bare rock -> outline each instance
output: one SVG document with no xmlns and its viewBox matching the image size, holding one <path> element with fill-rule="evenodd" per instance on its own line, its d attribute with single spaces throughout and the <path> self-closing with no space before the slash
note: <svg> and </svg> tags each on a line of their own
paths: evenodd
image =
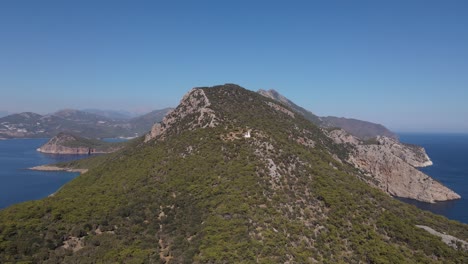
<svg viewBox="0 0 468 264">
<path fill-rule="evenodd" d="M 158 123 L 153 126 L 150 133 L 146 135 L 145 142 L 146 142 L 154 138 L 164 139 L 169 130 L 180 129 L 172 132 L 179 133 L 184 129 L 193 130 L 197 128 L 214 127 L 220 123 L 214 111 L 210 108 L 211 104 L 204 91 L 198 88 L 194 88 L 183 97 L 178 107 L 167 114 L 161 123 Z M 191 118 L 189 122 L 186 123 L 182 130 L 180 125 L 174 126 L 176 123 L 180 124 L 181 120 L 194 115 L 198 116 L 195 118 Z"/>
<path fill-rule="evenodd" d="M 347 144 L 352 147 L 351 152 L 347 161 L 362 172 L 363 174 L 371 179 L 368 183 L 394 196 L 413 199 L 425 202 L 447 201 L 461 198 L 459 195 L 414 167 L 431 166 L 431 161 L 423 148 L 418 146 L 403 144 L 397 140 L 390 138 L 381 136 L 371 143 L 360 140 L 341 129 L 325 132 L 335 143 L 342 144 Z"/>
<path fill-rule="evenodd" d="M 421 228 L 433 235 L 440 237 L 444 243 L 456 249 L 468 251 L 468 242 L 465 241 L 453 236 L 445 234 L 446 233 L 441 233 L 435 230 L 430 227 L 422 225 L 416 225 L 416 227 Z"/>
</svg>

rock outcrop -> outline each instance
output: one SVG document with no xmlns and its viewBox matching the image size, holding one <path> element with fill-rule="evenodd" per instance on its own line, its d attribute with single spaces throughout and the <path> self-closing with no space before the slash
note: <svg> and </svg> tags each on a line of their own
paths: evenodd
<svg viewBox="0 0 468 264">
<path fill-rule="evenodd" d="M 36 150 L 43 153 L 54 154 L 73 154 L 84 155 L 110 153 L 117 151 L 123 147 L 123 143 L 109 143 L 97 140 L 89 139 L 76 136 L 71 134 L 65 133 L 59 133 L 58 135 L 52 138 L 44 145 Z"/>
<path fill-rule="evenodd" d="M 444 243 L 451 247 L 455 249 L 459 249 L 463 250 L 468 251 L 468 242 L 465 241 L 453 236 L 449 235 L 448 234 L 439 232 L 430 227 L 422 225 L 415 225 L 418 227 L 425 230 L 431 234 L 441 238 Z"/>
<path fill-rule="evenodd" d="M 433 165 L 433 164 L 423 147 L 415 145 L 402 143 L 395 139 L 383 136 L 376 137 L 377 145 L 383 146 L 387 149 L 394 155 L 402 159 L 406 162 L 415 167 L 425 167 Z"/>
<path fill-rule="evenodd" d="M 194 88 L 183 97 L 178 107 L 170 112 L 163 118 L 162 122 L 154 125 L 153 126 L 149 134 L 146 135 L 145 142 L 157 137 L 161 139 L 164 139 L 166 132 L 172 129 L 178 130 L 174 133 L 179 133 L 185 130 L 193 130 L 197 128 L 214 127 L 219 123 L 219 120 L 212 109 L 210 107 L 211 103 L 203 90 L 198 88 Z M 183 127 L 180 124 L 183 119 L 187 119 Z M 180 126 L 173 126 L 178 122 Z M 197 118 L 192 118 L 194 116 Z"/>
<path fill-rule="evenodd" d="M 459 195 L 414 167 L 431 166 L 431 161 L 422 147 L 403 144 L 394 139 L 386 137 L 377 137 L 374 142 L 362 141 L 340 129 L 330 131 L 325 133 L 338 144 L 347 144 L 350 148 L 350 153 L 347 161 L 361 171 L 366 177 L 368 183 L 384 191 L 393 196 L 408 198 L 431 203 L 438 201 L 443 201 L 459 199 Z"/>
</svg>

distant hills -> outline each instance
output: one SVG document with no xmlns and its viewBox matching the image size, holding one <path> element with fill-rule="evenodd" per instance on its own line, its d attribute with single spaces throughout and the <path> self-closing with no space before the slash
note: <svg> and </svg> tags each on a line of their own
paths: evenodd
<svg viewBox="0 0 468 264">
<path fill-rule="evenodd" d="M 133 118 L 140 116 L 137 114 L 122 110 L 116 111 L 118 110 L 111 110 L 93 109 L 83 109 L 82 111 L 94 114 L 112 119 L 119 120 L 127 120 Z"/>
<path fill-rule="evenodd" d="M 259 90 L 258 93 L 274 100 L 282 103 L 303 115 L 308 120 L 319 126 L 329 128 L 342 128 L 352 135 L 364 140 L 370 139 L 379 136 L 384 136 L 397 139 L 397 135 L 382 125 L 356 119 L 330 116 L 324 117 L 320 117 L 305 109 L 297 105 L 276 91 L 271 89 L 269 90 Z"/>
<path fill-rule="evenodd" d="M 69 109 L 61 110 L 52 114 L 44 115 L 28 112 L 10 115 L 0 118 L 0 138 L 43 138 L 52 137 L 61 132 L 67 132 L 84 137 L 93 138 L 120 137 L 131 137 L 140 136 L 150 130 L 153 124 L 161 121 L 163 117 L 172 108 L 164 108 L 166 109 L 156 110 L 145 115 L 128 119 L 119 119 L 111 118 L 101 115 L 84 111 Z"/>
<path fill-rule="evenodd" d="M 61 132 L 67 132 L 84 137 L 93 138 L 118 137 L 131 137 L 140 136 L 149 131 L 154 123 L 161 122 L 163 118 L 172 108 L 165 108 L 163 109 L 155 110 L 146 114 L 138 116 L 127 111 L 106 110 L 96 109 L 87 109 L 81 110 L 67 109 L 61 110 L 52 114 L 42 115 L 30 112 L 9 115 L 2 117 L 2 113 L 6 114 L 6 112 L 0 112 L 0 138 L 31 138 L 52 137 Z M 364 140 L 368 140 L 380 136 L 384 136 L 397 139 L 397 135 L 382 125 L 366 121 L 356 119 L 330 116 L 322 117 L 316 115 L 312 112 L 299 106 L 273 89 L 269 90 L 259 90 L 258 93 L 264 96 L 279 102 L 291 108 L 295 111 L 303 115 L 306 119 L 321 127 L 328 128 L 342 128 L 352 135 Z"/>
<path fill-rule="evenodd" d="M 335 127 L 344 129 L 349 133 L 355 136 L 365 140 L 377 137 L 378 136 L 384 136 L 396 139 L 399 137 L 381 124 L 376 124 L 371 122 L 354 119 L 340 117 L 328 116 L 326 117 L 321 117 L 322 122 L 320 126 L 331 128 Z"/>
</svg>

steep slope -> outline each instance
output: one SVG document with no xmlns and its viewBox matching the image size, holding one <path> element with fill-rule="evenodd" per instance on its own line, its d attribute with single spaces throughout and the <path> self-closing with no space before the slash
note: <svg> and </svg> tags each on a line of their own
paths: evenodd
<svg viewBox="0 0 468 264">
<path fill-rule="evenodd" d="M 257 91 L 257 92 L 262 95 L 269 98 L 282 103 L 283 104 L 289 107 L 293 110 L 301 114 L 307 119 L 317 125 L 323 124 L 321 118 L 309 111 L 297 105 L 276 91 L 272 89 L 268 90 L 263 90 L 261 89 Z"/>
<path fill-rule="evenodd" d="M 398 139 L 397 135 L 382 125 L 360 120 L 340 117 L 326 116 L 328 117 L 321 117 L 323 127 L 333 128 L 334 127 L 342 128 L 349 133 L 361 139 L 365 140 L 374 138 L 378 136 L 384 136 L 389 138 Z"/>
<path fill-rule="evenodd" d="M 420 210 L 395 200 L 358 179 L 356 169 L 338 161 L 347 159 L 347 151 L 344 145 L 336 144 L 317 127 L 287 107 L 235 85 L 224 85 L 211 88 L 196 88 L 185 96 L 180 105 L 163 120 L 146 139 L 107 157 L 106 161 L 94 167 L 59 190 L 53 197 L 12 206 L 0 212 L 0 262 L 17 261 L 83 263 L 109 262 L 128 263 L 335 263 L 339 262 L 396 263 L 464 263 L 468 258 L 468 253 L 447 245 L 438 237 L 415 225 L 422 225 L 463 240 L 468 240 L 468 226 Z M 243 137 L 249 130 L 251 137 Z"/>
<path fill-rule="evenodd" d="M 163 108 L 165 109 L 155 110 L 146 114 L 130 119 L 129 122 L 131 126 L 133 131 L 134 131 L 140 135 L 145 134 L 151 130 L 152 126 L 156 123 L 161 122 L 166 115 L 168 113 L 174 109 L 172 108 Z"/>
<path fill-rule="evenodd" d="M 433 165 L 422 147 L 410 145 L 404 145 L 394 139 L 379 136 L 374 141 L 362 141 L 340 129 L 336 129 L 325 133 L 330 137 L 334 139 L 335 143 L 344 144 L 351 150 L 347 160 L 350 163 L 360 170 L 366 177 L 362 178 L 370 184 L 394 196 L 409 198 L 425 202 L 447 201 L 462 198 L 458 194 L 454 192 L 415 168 L 431 165 Z"/>
<path fill-rule="evenodd" d="M 345 144 L 350 152 L 346 161 L 360 170 L 365 175 L 364 180 L 374 186 L 394 196 L 414 199 L 425 202 L 432 202 L 459 199 L 460 196 L 415 168 L 420 167 L 431 166 L 432 162 L 422 147 L 402 143 L 398 141 L 396 135 L 381 125 L 359 120 L 333 117 L 321 117 L 319 125 L 325 128 L 324 132 L 338 144 Z M 292 108 L 309 120 L 311 113 L 298 106 L 274 90 L 265 91 L 261 90 L 258 93 Z M 336 129 L 337 127 L 343 130 Z"/>
<path fill-rule="evenodd" d="M 341 128 L 354 136 L 364 140 L 371 139 L 380 136 L 385 136 L 391 138 L 397 139 L 397 135 L 382 125 L 356 119 L 342 118 L 330 116 L 324 117 L 320 117 L 305 109 L 297 105 L 285 97 L 274 90 L 270 89 L 271 90 L 259 90 L 258 93 L 281 103 L 291 108 L 295 111 L 302 114 L 307 119 L 319 126 L 327 128 Z"/>
<path fill-rule="evenodd" d="M 36 150 L 43 153 L 56 154 L 96 154 L 109 153 L 114 152 L 124 147 L 125 143 L 111 143 L 98 140 L 80 137 L 69 133 L 62 132 L 52 138 L 45 144 Z"/>
</svg>

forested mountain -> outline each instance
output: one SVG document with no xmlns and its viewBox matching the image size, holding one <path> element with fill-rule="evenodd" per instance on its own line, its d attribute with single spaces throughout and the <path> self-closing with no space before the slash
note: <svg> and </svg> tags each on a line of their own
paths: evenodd
<svg viewBox="0 0 468 264">
<path fill-rule="evenodd" d="M 425 226 L 462 240 L 468 240 L 468 226 L 421 210 L 398 201 L 382 191 L 372 187 L 362 180 L 365 176 L 347 161 L 351 151 L 346 144 L 338 144 L 320 128 L 286 105 L 231 84 L 206 88 L 195 88 L 185 95 L 180 105 L 151 130 L 150 134 L 115 153 L 71 163 L 63 166 L 88 166 L 89 171 L 76 178 L 59 190 L 53 197 L 15 205 L 0 211 L 0 262 L 85 263 L 352 263 L 466 263 L 468 255 L 462 242 L 445 243 L 437 236 L 416 225 Z"/>
</svg>

